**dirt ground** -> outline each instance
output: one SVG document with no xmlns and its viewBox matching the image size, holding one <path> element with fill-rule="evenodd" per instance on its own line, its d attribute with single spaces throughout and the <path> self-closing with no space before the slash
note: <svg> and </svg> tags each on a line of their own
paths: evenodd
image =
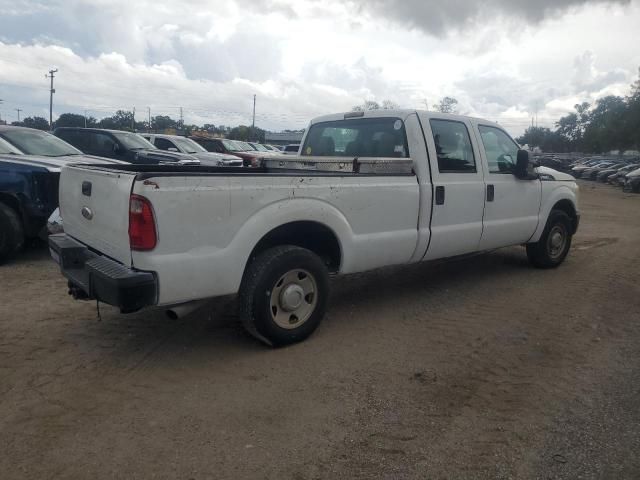
<svg viewBox="0 0 640 480">
<path fill-rule="evenodd" d="M 101 323 L 96 320 L 95 303 L 75 302 L 66 294 L 66 283 L 42 246 L 0 269 L 0 476 L 5 479 L 42 478 L 300 479 L 581 478 L 640 479 L 640 195 L 625 194 L 613 187 L 582 183 L 582 224 L 567 262 L 554 272 L 530 269 L 522 248 L 511 248 L 460 261 L 395 268 L 334 280 L 329 314 L 315 335 L 303 344 L 273 351 L 247 337 L 236 321 L 233 300 L 222 299 L 184 319 L 172 322 L 159 310 L 125 316 L 103 306 Z"/>
</svg>

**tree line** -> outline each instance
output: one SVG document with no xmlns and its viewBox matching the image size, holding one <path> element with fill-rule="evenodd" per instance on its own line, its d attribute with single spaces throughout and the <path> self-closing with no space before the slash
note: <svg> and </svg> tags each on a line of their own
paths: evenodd
<svg viewBox="0 0 640 480">
<path fill-rule="evenodd" d="M 204 132 L 217 135 L 236 140 L 264 142 L 266 131 L 258 127 L 242 125 L 234 127 L 222 125 L 205 124 L 201 126 L 185 124 L 168 116 L 158 115 L 151 118 L 151 125 L 146 121 L 136 121 L 132 111 L 119 110 L 113 115 L 99 120 L 94 117 L 71 113 L 62 113 L 53 124 L 53 128 L 62 127 L 79 127 L 108 129 L 141 132 L 163 132 L 170 128 L 188 136 L 198 132 Z M 49 123 L 45 118 L 37 116 L 23 118 L 20 122 L 11 122 L 15 126 L 22 126 L 47 131 L 51 130 Z"/>
<path fill-rule="evenodd" d="M 575 111 L 561 118 L 555 125 L 555 129 L 533 126 L 528 128 L 522 136 L 516 140 L 521 144 L 539 148 L 544 151 L 551 152 L 563 152 L 576 151 L 586 153 L 602 153 L 614 150 L 623 151 L 633 149 L 640 149 L 640 69 L 639 77 L 631 87 L 631 93 L 625 97 L 610 95 L 597 100 L 593 105 L 586 102 L 575 105 Z"/>
</svg>

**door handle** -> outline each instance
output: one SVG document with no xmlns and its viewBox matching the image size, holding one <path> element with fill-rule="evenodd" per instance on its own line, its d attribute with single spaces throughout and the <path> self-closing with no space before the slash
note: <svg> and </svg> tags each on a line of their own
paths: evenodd
<svg viewBox="0 0 640 480">
<path fill-rule="evenodd" d="M 494 185 L 490 184 L 488 185 L 487 186 L 487 201 L 489 202 L 493 202 L 495 198 L 495 189 Z"/>
<path fill-rule="evenodd" d="M 445 201 L 445 187 L 443 186 L 436 186 L 435 193 L 435 201 L 436 205 L 443 205 Z"/>
</svg>

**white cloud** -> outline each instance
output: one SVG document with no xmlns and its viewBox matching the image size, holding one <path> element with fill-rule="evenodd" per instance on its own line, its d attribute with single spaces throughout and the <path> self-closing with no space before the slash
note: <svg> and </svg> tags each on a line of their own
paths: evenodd
<svg viewBox="0 0 640 480">
<path fill-rule="evenodd" d="M 638 3 L 572 0 L 535 2 L 490 0 L 481 8 L 472 0 L 457 0 L 450 2 L 299 0 L 217 0 L 188 0 L 180 2 L 105 0 L 51 0 L 47 2 L 0 0 L 0 98 L 5 99 L 4 116 L 21 107 L 25 115 L 48 112 L 48 92 L 44 72 L 54 64 L 60 69 L 56 82 L 55 112 L 89 109 L 95 117 L 110 114 L 118 108 L 144 110 L 150 105 L 153 114 L 177 115 L 181 105 L 187 121 L 230 124 L 249 123 L 253 93 L 258 95 L 258 125 L 274 129 L 302 127 L 314 115 L 345 110 L 367 99 L 390 99 L 404 107 L 421 108 L 448 94 L 457 97 L 462 112 L 500 120 L 518 134 L 536 113 L 548 126 L 582 100 L 591 101 L 613 91 L 624 95 L 640 61 L 640 52 L 634 52 L 640 9 Z"/>
</svg>

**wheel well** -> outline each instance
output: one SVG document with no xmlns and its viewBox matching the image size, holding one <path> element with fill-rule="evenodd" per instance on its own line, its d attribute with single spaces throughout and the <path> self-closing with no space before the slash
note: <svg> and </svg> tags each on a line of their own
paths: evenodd
<svg viewBox="0 0 640 480">
<path fill-rule="evenodd" d="M 12 195 L 0 192 L 0 203 L 2 203 L 14 210 L 21 220 L 23 216 L 20 203 L 18 199 L 13 196 Z"/>
<path fill-rule="evenodd" d="M 330 272 L 338 272 L 341 262 L 341 251 L 340 244 L 335 234 L 331 229 L 324 225 L 316 222 L 308 221 L 299 221 L 282 225 L 269 232 L 260 240 L 251 253 L 250 260 L 267 249 L 281 245 L 293 245 L 305 248 L 317 254 L 326 264 Z"/>
<path fill-rule="evenodd" d="M 559 210 L 565 212 L 569 216 L 572 221 L 574 229 L 574 234 L 577 229 L 578 225 L 578 218 L 577 213 L 575 207 L 571 201 L 566 199 L 564 199 L 559 201 L 553 206 L 552 210 Z"/>
</svg>

